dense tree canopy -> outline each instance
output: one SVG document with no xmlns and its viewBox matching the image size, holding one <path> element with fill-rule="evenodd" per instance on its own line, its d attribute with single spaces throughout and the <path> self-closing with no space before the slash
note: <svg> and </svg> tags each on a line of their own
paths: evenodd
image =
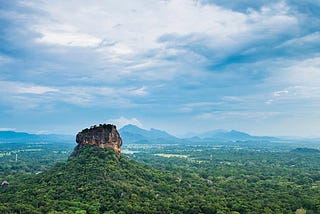
<svg viewBox="0 0 320 214">
<path fill-rule="evenodd" d="M 297 212 L 320 213 L 320 176 L 319 155 L 293 152 L 266 152 L 232 149 L 213 150 L 205 146 L 196 148 L 180 145 L 176 146 L 149 148 L 142 152 L 129 156 L 122 155 L 119 159 L 112 151 L 89 146 L 80 150 L 76 157 L 71 157 L 65 162 L 61 162 L 39 174 L 15 173 L 9 182 L 11 184 L 0 188 L 0 213 L 130 213 L 277 213 L 293 213 Z"/>
</svg>

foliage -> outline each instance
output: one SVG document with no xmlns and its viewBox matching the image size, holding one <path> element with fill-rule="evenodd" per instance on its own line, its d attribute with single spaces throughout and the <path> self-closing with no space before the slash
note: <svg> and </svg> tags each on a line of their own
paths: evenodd
<svg viewBox="0 0 320 214">
<path fill-rule="evenodd" d="M 112 151 L 90 146 L 82 148 L 75 157 L 71 157 L 65 162 L 57 164 L 43 173 L 35 175 L 15 174 L 13 179 L 9 181 L 10 185 L 0 188 L 0 213 L 166 213 L 291 213 L 299 213 L 305 210 L 309 214 L 320 213 L 320 156 L 316 153 L 275 152 L 256 150 L 240 149 L 236 147 L 189 146 L 179 145 L 148 147 L 144 144 L 139 153 L 128 156 L 123 155 L 118 159 Z M 154 154 L 177 154 L 175 155 L 160 156 Z M 139 149 L 136 145 L 135 150 Z"/>
</svg>

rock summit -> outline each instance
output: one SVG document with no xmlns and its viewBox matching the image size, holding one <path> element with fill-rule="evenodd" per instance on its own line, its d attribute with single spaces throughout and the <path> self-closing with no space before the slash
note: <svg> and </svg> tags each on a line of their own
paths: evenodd
<svg viewBox="0 0 320 214">
<path fill-rule="evenodd" d="M 83 130 L 76 135 L 76 141 L 78 144 L 75 149 L 75 152 L 79 149 L 86 145 L 97 146 L 101 148 L 106 148 L 114 150 L 118 157 L 120 155 L 122 143 L 122 140 L 118 131 L 117 130 L 115 125 L 109 124 L 101 124 L 98 126 L 92 126 Z"/>
</svg>

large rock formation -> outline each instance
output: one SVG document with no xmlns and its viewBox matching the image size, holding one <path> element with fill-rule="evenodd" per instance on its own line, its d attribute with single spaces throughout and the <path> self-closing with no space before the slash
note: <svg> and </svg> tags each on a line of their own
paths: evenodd
<svg viewBox="0 0 320 214">
<path fill-rule="evenodd" d="M 93 126 L 88 129 L 88 128 L 85 129 L 78 133 L 76 137 L 76 141 L 78 144 L 76 148 L 75 149 L 75 154 L 78 149 L 79 149 L 86 145 L 90 145 L 97 146 L 101 148 L 108 148 L 114 150 L 118 156 L 120 155 L 122 143 L 122 140 L 119 133 L 118 132 L 115 125 L 108 124 L 101 124 L 98 126 Z"/>
</svg>

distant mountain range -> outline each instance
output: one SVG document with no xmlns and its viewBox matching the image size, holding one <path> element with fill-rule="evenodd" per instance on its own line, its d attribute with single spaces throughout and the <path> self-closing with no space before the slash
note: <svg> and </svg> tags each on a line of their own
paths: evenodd
<svg viewBox="0 0 320 214">
<path fill-rule="evenodd" d="M 164 131 L 155 129 L 146 130 L 130 124 L 123 127 L 119 131 L 124 143 L 133 144 L 131 143 L 148 144 L 163 144 L 186 143 L 194 143 L 220 141 L 248 141 L 252 140 L 257 141 L 268 141 L 279 140 L 278 138 L 265 136 L 253 136 L 247 133 L 242 132 L 234 130 L 229 131 L 223 130 L 218 130 L 210 131 L 202 133 L 190 138 L 179 138 L 172 135 Z M 48 134 L 32 134 L 23 132 L 7 131 L 0 131 L 0 143 L 17 143 L 40 142 L 57 143 L 61 142 L 63 143 L 67 142 L 74 143 L 75 141 L 75 136 L 70 135 Z"/>
<path fill-rule="evenodd" d="M 228 141 L 237 141 L 256 140 L 267 140 L 265 141 L 272 140 L 277 140 L 279 139 L 275 137 L 265 136 L 253 136 L 247 133 L 234 130 L 229 131 L 225 130 L 215 130 L 213 131 L 206 132 L 202 134 L 199 134 L 198 136 L 199 138 L 203 140 L 203 139 L 210 140 L 210 139 Z"/>
<path fill-rule="evenodd" d="M 216 130 L 203 133 L 190 138 L 186 138 L 182 139 L 169 134 L 167 132 L 155 129 L 146 130 L 138 127 L 134 125 L 127 125 L 120 129 L 119 131 L 122 138 L 125 143 L 185 143 L 199 142 L 222 141 L 247 141 L 251 140 L 260 141 L 267 141 L 278 140 L 278 138 L 265 136 L 253 136 L 246 133 L 234 130 L 229 131 L 223 130 Z"/>
<path fill-rule="evenodd" d="M 71 135 L 48 134 L 32 134 L 24 132 L 6 131 L 0 131 L 0 143 L 21 143 L 40 142 L 48 142 L 52 143 L 57 142 L 57 143 L 61 142 L 62 143 L 71 142 L 75 142 L 75 137 Z"/>
<path fill-rule="evenodd" d="M 147 143 L 145 144 L 152 143 L 176 143 L 181 141 L 181 139 L 167 133 L 167 132 L 155 129 L 146 130 L 130 124 L 123 127 L 119 130 L 121 137 L 125 143 Z"/>
</svg>

